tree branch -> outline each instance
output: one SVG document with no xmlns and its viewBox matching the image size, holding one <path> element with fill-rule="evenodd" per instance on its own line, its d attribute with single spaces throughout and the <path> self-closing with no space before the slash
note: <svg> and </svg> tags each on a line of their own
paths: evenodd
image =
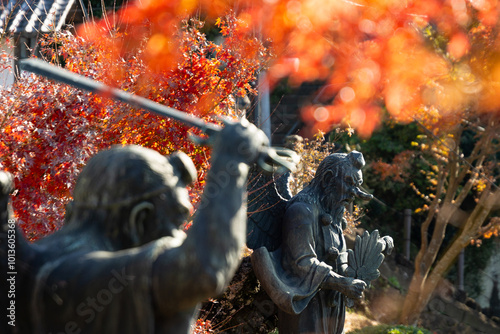
<svg viewBox="0 0 500 334">
<path fill-rule="evenodd" d="M 439 169 L 438 182 L 437 186 L 436 195 L 429 209 L 429 212 L 424 222 L 421 226 L 421 247 L 419 251 L 415 260 L 415 273 L 424 276 L 427 274 L 429 268 L 424 265 L 422 267 L 422 262 L 427 252 L 428 248 L 428 231 L 430 224 L 438 211 L 440 200 L 442 193 L 443 186 L 445 178 L 445 174 L 441 165 Z"/>
</svg>

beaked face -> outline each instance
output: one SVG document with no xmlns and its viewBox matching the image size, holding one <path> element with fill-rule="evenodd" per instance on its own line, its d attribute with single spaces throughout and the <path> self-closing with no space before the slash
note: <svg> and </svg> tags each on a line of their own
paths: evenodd
<svg viewBox="0 0 500 334">
<path fill-rule="evenodd" d="M 157 163 L 154 167 L 157 173 L 163 175 L 163 186 L 165 190 L 163 193 L 153 199 L 153 203 L 155 208 L 155 216 L 148 224 L 149 235 L 146 238 L 154 240 L 164 236 L 171 236 L 174 229 L 179 229 L 187 220 L 193 210 L 193 206 L 191 205 L 188 191 L 181 181 L 179 176 L 165 157 L 161 157 L 165 159 L 161 164 Z"/>
<path fill-rule="evenodd" d="M 349 168 L 344 168 L 339 171 L 338 176 L 333 178 L 331 182 L 330 190 L 332 193 L 330 199 L 332 202 L 347 207 L 355 199 L 357 192 L 358 188 L 363 182 L 362 174 L 361 170 L 351 167 L 347 167 Z"/>
<path fill-rule="evenodd" d="M 176 186 L 175 188 L 161 195 L 160 194 L 161 207 L 157 209 L 158 218 L 161 222 L 162 225 L 169 225 L 171 227 L 179 228 L 184 223 L 185 223 L 190 214 L 193 210 L 193 206 L 191 205 L 189 195 L 187 189 L 181 186 Z"/>
<path fill-rule="evenodd" d="M 166 191 L 150 201 L 154 204 L 154 215 L 144 223 L 144 233 L 142 239 L 141 237 L 142 244 L 167 236 L 173 236 L 175 232 L 173 231 L 179 229 L 181 225 L 185 223 L 193 210 L 187 189 L 182 186 L 176 186 L 172 188 L 167 187 Z"/>
<path fill-rule="evenodd" d="M 172 222 L 176 227 L 180 227 L 181 225 L 185 223 L 189 216 L 194 210 L 192 204 L 190 203 L 190 199 L 188 191 L 185 187 L 177 185 L 176 190 L 176 194 L 175 199 L 176 201 L 174 211 L 172 215 Z"/>
</svg>

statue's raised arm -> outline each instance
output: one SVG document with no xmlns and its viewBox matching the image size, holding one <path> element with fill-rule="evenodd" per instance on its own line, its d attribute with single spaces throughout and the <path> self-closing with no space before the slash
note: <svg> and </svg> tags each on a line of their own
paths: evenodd
<svg viewBox="0 0 500 334">
<path fill-rule="evenodd" d="M 244 122 L 226 126 L 215 141 L 210 170 L 207 176 L 204 192 L 192 226 L 183 244 L 173 252 L 164 253 L 158 258 L 154 273 L 154 287 L 157 292 L 157 305 L 166 310 L 176 307 L 191 307 L 200 301 L 223 292 L 239 265 L 241 252 L 245 243 L 246 231 L 246 184 L 250 164 L 256 161 L 263 145 L 267 145 L 268 140 L 264 133 L 251 124 Z M 165 282 L 169 282 L 174 289 L 165 289 Z M 178 261 L 180 255 L 183 261 Z"/>
</svg>

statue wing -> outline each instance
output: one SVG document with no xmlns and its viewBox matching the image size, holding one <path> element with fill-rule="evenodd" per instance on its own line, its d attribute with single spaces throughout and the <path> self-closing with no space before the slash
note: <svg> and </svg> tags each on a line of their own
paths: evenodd
<svg viewBox="0 0 500 334">
<path fill-rule="evenodd" d="M 348 250 L 348 267 L 345 274 L 350 277 L 354 277 L 362 280 L 369 285 L 371 281 L 376 279 L 381 275 L 378 269 L 384 260 L 384 256 L 382 252 L 384 248 L 384 244 L 378 241 L 380 239 L 378 230 L 374 230 L 371 235 L 366 230 L 361 237 L 357 235 L 355 243 L 354 250 Z"/>
<path fill-rule="evenodd" d="M 250 174 L 247 188 L 248 192 L 248 200 L 247 241 L 247 246 L 252 249 L 256 249 L 261 247 L 265 247 L 270 251 L 274 251 L 281 245 L 282 235 L 282 218 L 284 214 L 287 202 L 292 198 L 292 196 L 288 186 L 288 182 L 291 174 L 288 172 L 280 175 L 264 173 L 253 168 Z"/>
</svg>

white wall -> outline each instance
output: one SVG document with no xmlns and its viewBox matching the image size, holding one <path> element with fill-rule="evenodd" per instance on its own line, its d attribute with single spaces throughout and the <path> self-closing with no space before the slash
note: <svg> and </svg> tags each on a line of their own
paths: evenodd
<svg viewBox="0 0 500 334">
<path fill-rule="evenodd" d="M 0 53 L 1 51 L 0 60 L 0 89 L 3 89 L 11 85 L 14 81 L 14 77 L 12 69 L 13 49 L 12 42 L 11 38 L 9 41 L 4 38 L 0 39 Z"/>
<path fill-rule="evenodd" d="M 495 253 L 491 257 L 488 265 L 485 269 L 482 281 L 483 291 L 482 295 L 475 300 L 484 308 L 489 306 L 489 302 L 493 286 L 493 279 L 495 275 L 498 275 L 498 279 L 500 280 L 500 241 L 497 244 L 497 249 Z"/>
</svg>

